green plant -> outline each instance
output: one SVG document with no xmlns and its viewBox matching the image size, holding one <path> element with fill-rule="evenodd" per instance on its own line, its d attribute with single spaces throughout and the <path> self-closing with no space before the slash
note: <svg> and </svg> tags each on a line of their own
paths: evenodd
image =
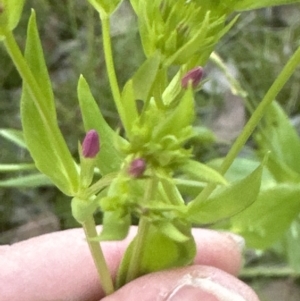
<svg viewBox="0 0 300 301">
<path fill-rule="evenodd" d="M 21 101 L 21 111 L 24 140 L 19 132 L 9 131 L 3 132 L 11 139 L 28 148 L 38 170 L 44 175 L 39 180 L 48 179 L 64 193 L 72 198 L 71 204 L 73 216 L 83 227 L 104 289 L 107 294 L 142 274 L 171 267 L 186 265 L 192 262 L 195 255 L 195 246 L 191 231 L 192 224 L 204 225 L 217 223 L 230 217 L 231 228 L 249 228 L 246 217 L 241 217 L 246 210 L 251 210 L 253 204 L 259 195 L 263 166 L 269 162 L 267 157 L 242 179 L 232 182 L 225 180 L 224 175 L 232 164 L 274 99 L 300 62 L 300 48 L 296 51 L 254 112 L 242 132 L 217 170 L 192 158 L 192 150 L 187 148 L 187 142 L 197 135 L 192 126 L 194 118 L 194 90 L 201 86 L 202 68 L 206 63 L 219 40 L 236 22 L 237 16 L 227 23 L 228 17 L 235 11 L 273 5 L 274 1 L 190 1 L 180 0 L 176 2 L 159 0 L 153 1 L 132 0 L 131 4 L 138 18 L 139 31 L 146 60 L 121 88 L 118 82 L 113 59 L 110 31 L 110 18 L 122 0 L 88 0 L 100 15 L 106 66 L 113 99 L 123 127 L 115 131 L 109 126 L 99 108 L 84 77 L 80 76 L 77 89 L 79 104 L 85 129 L 87 133 L 83 143 L 78 146 L 79 162 L 74 160 L 58 126 L 53 93 L 44 57 L 33 10 L 28 25 L 26 46 L 23 56 L 12 32 L 18 23 L 24 1 L 0 0 L 0 34 L 6 49 L 22 78 L 23 86 Z M 138 233 L 127 249 L 118 273 L 117 283 L 113 284 L 106 267 L 99 241 L 123 239 L 127 235 L 133 215 L 139 219 Z M 99 208 L 104 213 L 102 232 L 97 234 L 93 215 Z M 194 188 L 195 194 L 187 205 L 179 187 Z M 277 1 L 276 4 L 285 4 L 299 1 Z M 137 108 L 137 100 L 142 101 L 142 109 Z M 14 168 L 33 168 L 19 165 Z"/>
</svg>

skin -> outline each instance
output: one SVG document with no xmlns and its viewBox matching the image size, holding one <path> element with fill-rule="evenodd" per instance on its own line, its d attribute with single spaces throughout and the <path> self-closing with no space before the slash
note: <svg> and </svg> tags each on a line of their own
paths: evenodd
<svg viewBox="0 0 300 301">
<path fill-rule="evenodd" d="M 110 296 L 104 297 L 83 233 L 81 229 L 66 230 L 37 237 L 9 246 L 0 246 L 0 280 L 1 286 L 0 301 L 15 301 L 19 300 L 28 301 L 118 301 L 132 301 L 136 300 L 145 301 L 168 301 L 187 300 L 192 301 L 196 300 L 209 301 L 260 301 L 255 293 L 246 285 L 236 278 L 242 262 L 240 241 L 230 234 L 197 228 L 193 231 L 198 247 L 198 252 L 193 265 L 188 267 L 159 272 L 143 276 L 129 283 Z M 103 250 L 113 277 L 115 277 L 119 263 L 128 243 L 133 237 L 136 231 L 134 226 L 129 235 L 124 241 L 102 243 Z"/>
</svg>

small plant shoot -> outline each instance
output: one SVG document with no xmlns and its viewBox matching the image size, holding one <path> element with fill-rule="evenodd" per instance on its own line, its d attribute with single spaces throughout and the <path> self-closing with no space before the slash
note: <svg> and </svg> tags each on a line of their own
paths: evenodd
<svg viewBox="0 0 300 301">
<path fill-rule="evenodd" d="M 230 0 L 216 1 L 194 0 L 129 0 L 135 14 L 145 60 L 124 83 L 120 85 L 113 55 L 114 41 L 111 34 L 111 17 L 122 4 L 123 0 L 87 0 L 96 11 L 101 24 L 103 52 L 111 93 L 110 101 L 114 104 L 120 122 L 118 128 L 113 128 L 106 119 L 98 104 L 101 100 L 98 95 L 94 95 L 87 80 L 81 74 L 77 88 L 78 102 L 73 104 L 80 108 L 85 137 L 78 137 L 78 155 L 74 158 L 60 129 L 57 115 L 53 90 L 43 52 L 35 11 L 30 12 L 24 49 L 18 45 L 13 32 L 21 17 L 24 1 L 18 0 L 0 0 L 0 39 L 21 77 L 23 85 L 20 106 L 22 133 L 13 130 L 1 131 L 0 135 L 28 150 L 35 164 L 17 166 L 16 170 L 37 168 L 44 183 L 54 185 L 70 198 L 70 206 L 74 218 L 84 229 L 86 237 L 103 289 L 107 295 L 134 279 L 145 274 L 170 268 L 186 266 L 193 262 L 196 252 L 195 240 L 192 234 L 192 227 L 213 227 L 221 230 L 232 231 L 245 237 L 248 246 L 264 250 L 288 233 L 292 222 L 300 229 L 299 223 L 296 219 L 300 211 L 300 139 L 282 109 L 275 101 L 277 95 L 300 63 L 300 47 L 292 56 L 252 113 L 243 129 L 225 157 L 211 162 L 201 162 L 196 159 L 190 142 L 196 140 L 201 144 L 205 140 L 196 129 L 195 95 L 207 80 L 206 66 L 217 44 L 239 20 L 239 12 L 270 6 L 295 3 L 300 1 L 276 0 Z M 138 221 L 137 233 L 125 252 L 115 282 L 111 277 L 101 247 L 103 241 L 121 240 L 127 237 L 131 225 Z M 255 160 L 243 160 L 238 157 L 252 133 L 258 149 Z M 95 213 L 100 211 L 104 215 L 101 230 L 97 230 L 94 218 Z M 233 180 L 229 175 L 234 173 L 238 165 L 244 172 Z M 21 178 L 14 186 L 22 186 Z"/>
</svg>

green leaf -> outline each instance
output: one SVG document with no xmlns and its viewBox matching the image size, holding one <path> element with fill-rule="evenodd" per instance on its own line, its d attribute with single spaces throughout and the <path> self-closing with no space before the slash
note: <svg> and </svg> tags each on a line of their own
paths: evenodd
<svg viewBox="0 0 300 301">
<path fill-rule="evenodd" d="M 57 124 L 55 108 L 52 89 L 44 58 L 40 40 L 37 29 L 35 15 L 33 10 L 28 25 L 27 39 L 25 53 L 25 58 L 29 67 L 31 70 L 43 98 L 41 99 L 33 99 L 33 95 L 27 82 L 24 81 L 21 102 L 21 112 L 23 131 L 26 143 L 38 169 L 43 173 L 47 175 L 56 186 L 67 195 L 74 195 L 78 188 L 78 174 L 76 166 Z"/>
<path fill-rule="evenodd" d="M 0 136 L 12 142 L 18 146 L 22 148 L 27 148 L 27 146 L 24 139 L 23 132 L 19 130 L 11 129 L 0 129 Z"/>
<path fill-rule="evenodd" d="M 183 128 L 190 126 L 194 118 L 194 97 L 192 89 L 187 89 L 179 103 L 175 109 L 171 108 L 170 111 L 166 114 L 166 118 L 155 128 L 153 132 L 153 136 L 155 140 L 159 140 L 163 137 L 169 135 L 173 135 L 176 137 L 180 132 Z"/>
<path fill-rule="evenodd" d="M 234 161 L 229 168 L 224 176 L 228 182 L 232 182 L 240 180 L 244 178 L 256 169 L 261 163 L 257 160 L 238 157 Z M 262 175 L 262 181 L 261 185 L 264 187 L 270 187 L 275 186 L 276 182 L 271 173 L 265 168 Z M 218 170 L 222 164 L 225 158 L 219 158 L 208 162 L 207 164 L 214 169 Z M 268 165 L 271 155 L 272 154 L 268 155 L 268 159 L 264 165 Z"/>
<path fill-rule="evenodd" d="M 157 51 L 153 56 L 149 57 L 139 68 L 134 75 L 132 79 L 134 90 L 135 99 L 146 101 L 148 99 L 150 91 L 157 74 L 159 68 L 160 60 L 160 56 Z"/>
<path fill-rule="evenodd" d="M 29 175 L 19 176 L 18 177 L 6 179 L 7 180 L 1 180 L 0 183 L 0 187 L 6 187 L 27 188 L 45 186 L 53 186 L 53 184 L 49 179 L 49 178 L 42 174 L 33 174 Z"/>
<path fill-rule="evenodd" d="M 139 263 L 139 276 L 157 271 L 177 267 L 181 267 L 192 263 L 196 253 L 196 248 L 190 225 L 181 225 L 180 229 L 178 229 L 187 239 L 181 242 L 175 241 L 170 237 L 171 235 L 167 236 L 156 227 L 151 224 L 143 245 L 143 254 L 140 262 Z M 126 276 L 129 264 L 135 244 L 136 238 L 130 244 L 125 253 L 117 277 L 117 287 L 120 287 L 126 283 Z"/>
<path fill-rule="evenodd" d="M 13 31 L 18 24 L 21 17 L 22 12 L 25 1 L 26 0 L 1 0 L 0 3 L 1 10 L 0 15 L 0 38 L 1 40 L 1 35 L 5 34 L 6 31 Z"/>
<path fill-rule="evenodd" d="M 222 184 L 226 185 L 227 183 L 226 179 L 218 172 L 214 169 L 205 164 L 198 162 L 194 160 L 190 160 L 184 164 L 179 167 L 179 170 L 189 176 L 189 178 L 203 182 L 208 182 Z"/>
<path fill-rule="evenodd" d="M 300 207 L 300 188 L 299 184 L 289 184 L 283 183 L 261 192 L 256 202 L 239 214 L 230 219 L 231 226 L 230 230 L 245 237 L 248 246 L 253 248 L 264 249 L 276 242 L 284 233 L 288 229 L 295 217 L 299 215 Z"/>
<path fill-rule="evenodd" d="M 123 124 L 126 131 L 127 136 L 131 138 L 132 131 L 132 127 L 134 123 L 138 118 L 138 114 L 135 95 L 133 85 L 133 81 L 129 80 L 123 89 L 121 97 L 122 103 L 125 109 L 124 112 L 125 115 L 123 120 Z"/>
<path fill-rule="evenodd" d="M 110 127 L 105 120 L 91 92 L 88 84 L 82 75 L 78 83 L 78 97 L 84 125 L 86 131 L 94 129 L 99 133 L 100 139 L 101 149 L 97 157 L 96 163 L 102 175 L 108 174 L 108 173 L 119 170 L 121 164 L 123 159 L 123 155 L 116 149 L 115 145 L 118 141 L 122 143 L 124 140 L 114 131 Z"/>
<path fill-rule="evenodd" d="M 236 1 L 236 3 L 234 7 L 234 10 L 242 11 L 243 10 L 249 10 L 267 7 L 274 6 L 285 5 L 289 4 L 298 3 L 300 2 L 300 0 L 238 0 L 240 1 Z"/>
<path fill-rule="evenodd" d="M 230 185 L 217 188 L 211 196 L 207 200 L 197 199 L 189 203 L 188 208 L 187 217 L 190 222 L 198 224 L 210 224 L 232 216 L 244 210 L 254 202 L 255 202 L 259 192 L 263 167 L 262 165 L 255 169 L 252 173 L 245 178 Z"/>
<path fill-rule="evenodd" d="M 289 121 L 288 117 L 278 103 L 273 102 L 265 116 L 265 124 L 262 129 L 260 133 L 256 137 L 259 145 L 261 149 L 269 151 L 270 150 L 275 157 L 280 161 L 284 163 L 291 169 L 300 174 L 300 139 L 296 131 Z"/>
<path fill-rule="evenodd" d="M 114 212 L 105 212 L 104 215 L 102 225 L 103 225 L 102 230 L 99 236 L 96 237 L 95 240 L 100 241 L 111 241 L 122 240 L 127 236 L 131 223 L 131 219 L 130 214 L 128 214 L 124 215 L 117 211 L 112 211 Z"/>
<path fill-rule="evenodd" d="M 272 153 L 271 153 L 269 157 L 268 161 L 266 165 L 268 169 L 272 174 L 277 182 L 283 183 L 284 182 L 289 182 L 300 183 L 300 174 L 291 169 L 290 167 Z"/>
</svg>

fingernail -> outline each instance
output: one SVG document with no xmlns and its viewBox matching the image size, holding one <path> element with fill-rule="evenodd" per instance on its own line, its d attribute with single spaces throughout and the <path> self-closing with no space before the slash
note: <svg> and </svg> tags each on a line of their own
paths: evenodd
<svg viewBox="0 0 300 301">
<path fill-rule="evenodd" d="M 174 295 L 170 296 L 170 298 L 166 301 L 180 301 L 184 300 L 195 301 L 203 300 L 208 301 L 220 301 L 220 300 L 210 293 L 203 291 L 198 288 L 197 288 L 190 286 L 185 286 L 180 288 L 176 291 Z"/>
<path fill-rule="evenodd" d="M 166 300 L 167 301 L 180 301 L 184 300 L 195 301 L 203 300 L 208 301 L 246 301 L 242 296 L 232 291 L 218 283 L 214 282 L 208 278 L 203 278 L 197 277 L 195 278 L 191 277 L 187 277 L 174 289 Z"/>
<path fill-rule="evenodd" d="M 244 252 L 243 251 L 245 247 L 245 239 L 242 237 L 236 234 L 229 232 L 225 232 L 224 234 L 228 237 L 230 238 L 236 243 L 240 250 L 240 252 Z"/>
</svg>

